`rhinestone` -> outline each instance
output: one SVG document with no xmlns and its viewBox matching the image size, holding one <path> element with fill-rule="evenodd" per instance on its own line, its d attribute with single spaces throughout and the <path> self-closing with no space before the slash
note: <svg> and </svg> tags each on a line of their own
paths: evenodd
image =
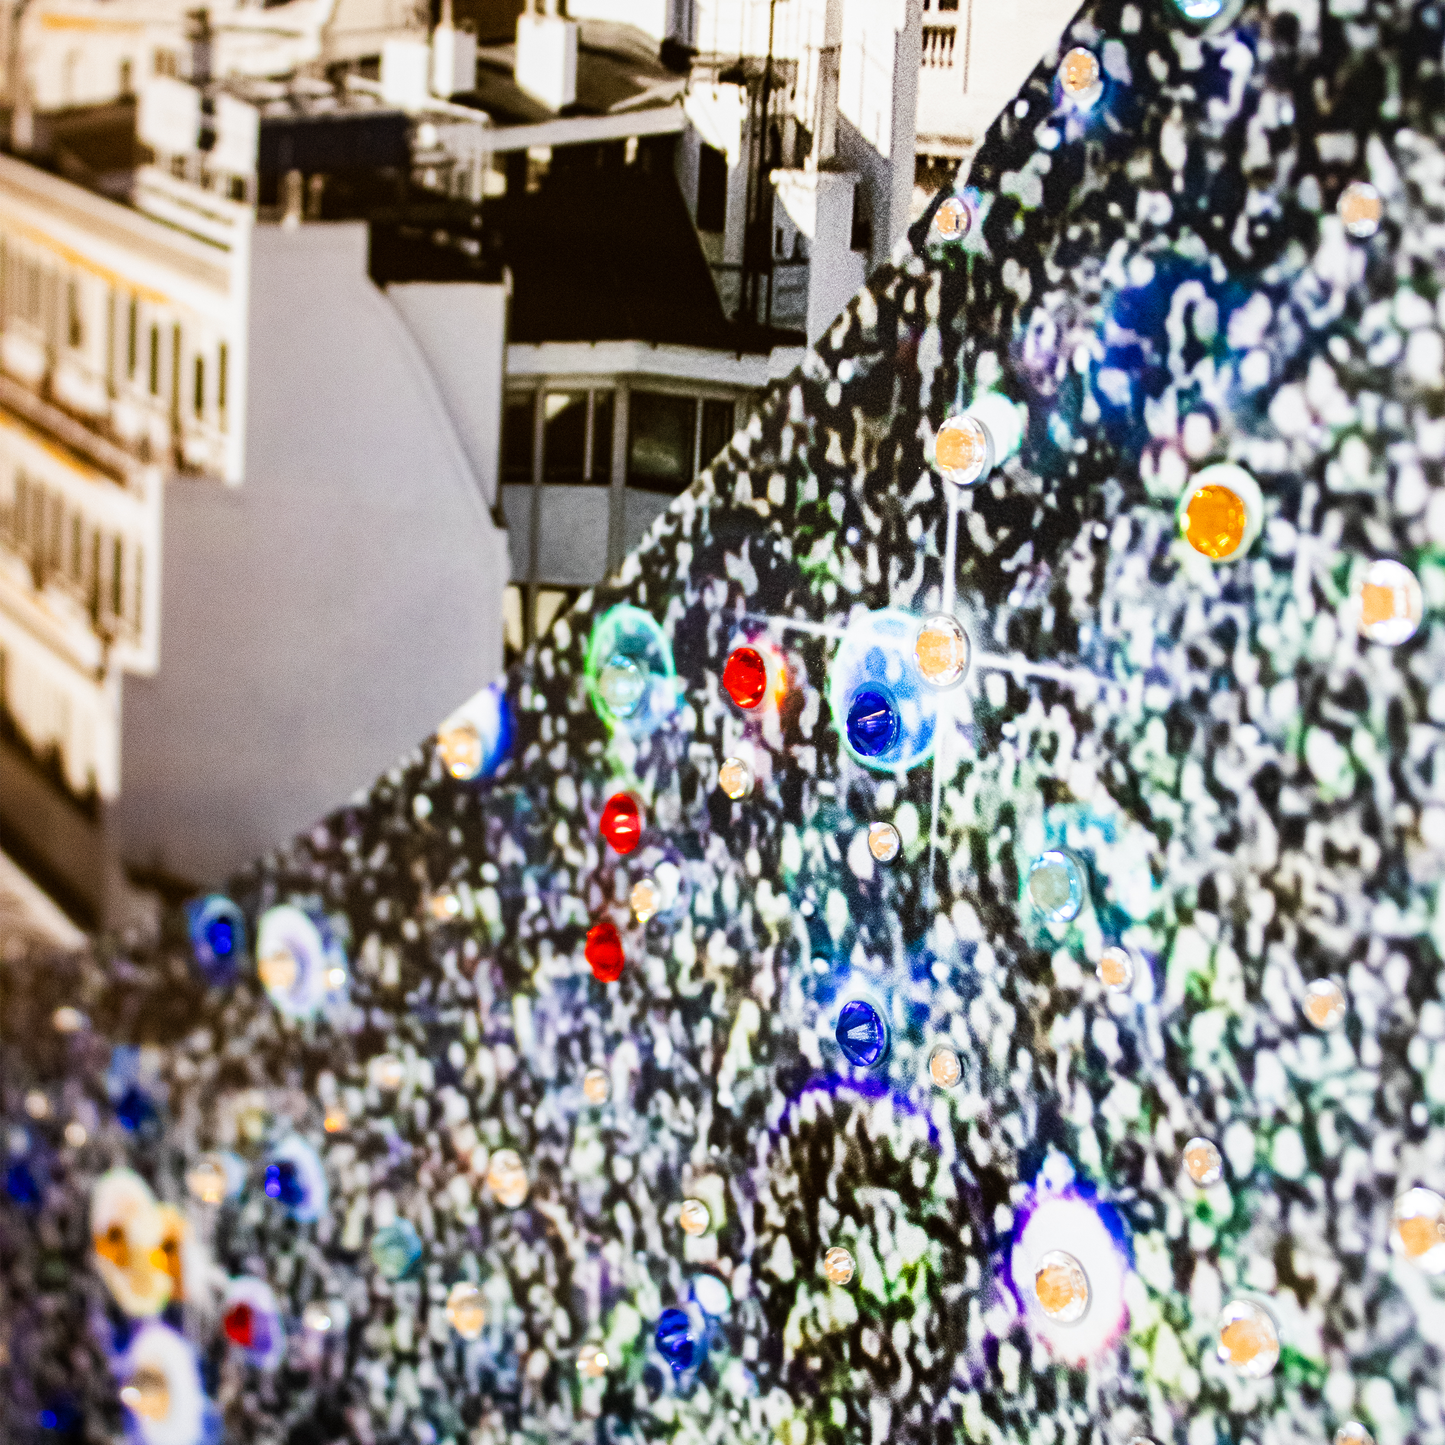
<svg viewBox="0 0 1445 1445">
<path fill-rule="evenodd" d="M 1244 501 L 1228 488 L 1218 485 L 1200 487 L 1186 507 L 1186 540 L 1198 551 L 1214 560 L 1221 560 L 1237 551 L 1244 537 L 1246 528 L 1246 511 Z"/>
<path fill-rule="evenodd" d="M 327 970 L 326 979 L 328 989 L 333 993 L 338 992 L 345 988 L 348 978 L 346 969 L 339 966 L 334 966 Z"/>
<path fill-rule="evenodd" d="M 595 978 L 603 982 L 614 982 L 621 976 L 625 962 L 625 953 L 621 937 L 615 924 L 609 919 L 604 918 L 590 928 L 585 939 L 584 956 Z"/>
<path fill-rule="evenodd" d="M 945 690 L 961 682 L 968 670 L 971 658 L 971 643 L 962 625 L 954 616 L 940 612 L 925 619 L 920 623 L 915 640 L 914 657 L 924 681 L 935 689 Z"/>
<path fill-rule="evenodd" d="M 611 1089 L 610 1080 L 606 1071 L 600 1067 L 591 1067 L 585 1074 L 582 1085 L 583 1096 L 590 1105 L 603 1105 L 609 1100 Z"/>
<path fill-rule="evenodd" d="M 68 1005 L 63 1005 L 56 1009 L 52 1016 L 52 1025 L 57 1032 L 68 1034 L 76 1032 L 83 1028 L 85 1023 L 85 1016 L 77 1009 Z"/>
<path fill-rule="evenodd" d="M 225 1200 L 229 1187 L 228 1173 L 223 1160 L 215 1154 L 203 1155 L 188 1172 L 186 1178 L 188 1190 L 199 1202 L 209 1205 L 218 1205 Z"/>
<path fill-rule="evenodd" d="M 1337 213 L 1348 234 L 1357 239 L 1366 239 L 1378 232 L 1383 216 L 1383 205 L 1381 196 L 1375 187 L 1368 182 L 1354 181 L 1344 188 L 1337 203 Z"/>
<path fill-rule="evenodd" d="M 257 972 L 263 987 L 272 992 L 287 992 L 295 986 L 299 973 L 299 966 L 293 954 L 287 949 L 282 948 L 261 958 L 257 965 Z"/>
<path fill-rule="evenodd" d="M 616 717 L 625 718 L 634 715 L 641 705 L 646 689 L 646 676 L 637 662 L 623 654 L 615 654 L 602 669 L 598 681 L 598 694 L 609 711 Z"/>
<path fill-rule="evenodd" d="M 373 1059 L 370 1068 L 371 1077 L 377 1087 L 386 1092 L 395 1092 L 401 1089 L 407 1078 L 407 1068 L 404 1060 L 392 1054 L 383 1054 Z"/>
<path fill-rule="evenodd" d="M 833 1246 L 826 1251 L 823 1261 L 823 1273 L 830 1283 L 839 1286 L 847 1286 L 852 1280 L 855 1273 L 855 1261 L 849 1250 L 841 1246 Z"/>
<path fill-rule="evenodd" d="M 1370 1431 L 1361 1422 L 1351 1420 L 1341 1425 L 1334 1434 L 1334 1445 L 1375 1445 L 1375 1441 Z"/>
<path fill-rule="evenodd" d="M 516 1208 L 524 1202 L 529 1192 L 529 1181 L 520 1155 L 513 1149 L 501 1149 L 491 1156 L 486 1177 L 486 1183 L 500 1203 L 508 1208 Z"/>
<path fill-rule="evenodd" d="M 70 1120 L 65 1126 L 63 1133 L 65 1143 L 74 1148 L 81 1148 L 87 1141 L 88 1135 L 84 1125 L 77 1120 Z"/>
<path fill-rule="evenodd" d="M 764 701 L 767 690 L 767 665 L 763 656 L 757 649 L 750 646 L 741 646 L 733 650 L 727 659 L 722 674 L 722 686 L 736 706 L 745 710 L 755 709 Z"/>
<path fill-rule="evenodd" d="M 1393 1249 L 1427 1273 L 1433 1275 L 1445 1272 L 1445 1201 L 1436 1191 L 1416 1186 L 1398 1198 L 1393 1208 L 1390 1242 Z"/>
<path fill-rule="evenodd" d="M 690 1323 L 685 1312 L 674 1307 L 663 1311 L 656 1330 L 655 1339 L 658 1350 L 668 1362 L 675 1374 L 679 1374 L 693 1363 L 697 1345 L 690 1332 Z"/>
<path fill-rule="evenodd" d="M 468 780 L 476 777 L 482 769 L 483 751 L 482 740 L 477 729 L 469 723 L 463 723 L 441 730 L 437 736 L 437 750 L 447 770 L 454 779 Z"/>
<path fill-rule="evenodd" d="M 835 1035 L 840 1048 L 850 1063 L 863 1067 L 873 1067 L 882 1061 L 887 1054 L 889 1042 L 887 1027 L 881 1013 L 870 1001 L 855 999 L 845 1004 L 839 1014 Z"/>
<path fill-rule="evenodd" d="M 310 1301 L 304 1308 L 302 1314 L 302 1325 L 305 1330 L 313 1334 L 326 1334 L 332 1329 L 333 1321 L 330 1311 L 326 1305 L 318 1301 Z"/>
<path fill-rule="evenodd" d="M 949 196 L 942 201 L 935 212 L 933 219 L 933 226 L 938 235 L 944 240 L 958 240 L 966 237 L 974 221 L 971 209 L 959 196 Z"/>
<path fill-rule="evenodd" d="M 929 1059 L 928 1068 L 930 1078 L 933 1084 L 940 1088 L 950 1089 L 958 1085 L 962 1078 L 962 1066 L 958 1055 L 951 1047 L 941 1046 L 932 1052 Z"/>
<path fill-rule="evenodd" d="M 165 1420 L 170 1413 L 171 1401 L 167 1380 L 164 1372 L 153 1366 L 144 1365 L 138 1368 L 119 1392 L 120 1400 L 130 1412 L 146 1420 L 158 1423 Z"/>
<path fill-rule="evenodd" d="M 1423 617 L 1423 593 L 1418 579 L 1408 567 L 1393 559 L 1377 559 L 1356 573 L 1351 589 L 1352 601 L 1360 634 L 1370 642 L 1395 647 L 1408 641 L 1415 635 Z"/>
<path fill-rule="evenodd" d="M 323 1127 L 327 1133 L 332 1134 L 344 1131 L 348 1126 L 350 1121 L 346 1110 L 338 1105 L 333 1105 L 327 1108 L 323 1120 Z"/>
<path fill-rule="evenodd" d="M 992 471 L 995 461 L 992 437 L 986 425 L 971 413 L 963 413 L 947 419 L 940 428 L 934 443 L 934 466 L 946 480 L 958 486 L 970 486 L 980 481 Z"/>
<path fill-rule="evenodd" d="M 596 1379 L 605 1376 L 609 1367 L 609 1359 L 604 1350 L 594 1344 L 585 1346 L 579 1354 L 577 1363 L 579 1372 L 590 1378 Z"/>
<path fill-rule="evenodd" d="M 1224 0 L 1173 0 L 1174 6 L 1183 17 L 1189 21 L 1198 24 L 1210 21 L 1222 14 L 1225 8 Z"/>
<path fill-rule="evenodd" d="M 24 1101 L 24 1108 L 28 1116 L 35 1120 L 42 1120 L 48 1117 L 50 1113 L 50 1103 L 46 1094 L 38 1090 L 31 1090 L 26 1095 Z"/>
<path fill-rule="evenodd" d="M 1027 888 L 1030 900 L 1049 922 L 1068 922 L 1079 916 L 1085 896 L 1084 878 L 1077 862 L 1065 850 L 1047 850 L 1031 864 L 1027 877 Z"/>
<path fill-rule="evenodd" d="M 453 1329 L 464 1339 L 473 1340 L 479 1337 L 485 1325 L 485 1308 L 483 1294 L 476 1284 L 468 1281 L 458 1281 L 450 1288 L 446 1303 L 446 1317 Z"/>
<path fill-rule="evenodd" d="M 711 1224 L 710 1213 L 707 1206 L 703 1201 L 693 1198 L 683 1200 L 679 1215 L 679 1225 L 686 1234 L 692 1237 L 697 1237 L 707 1232 Z"/>
<path fill-rule="evenodd" d="M 640 879 L 630 890 L 630 904 L 638 921 L 645 923 L 656 915 L 662 907 L 662 891 L 656 880 L 650 876 Z"/>
<path fill-rule="evenodd" d="M 737 802 L 750 794 L 754 785 L 752 770 L 744 760 L 733 756 L 724 761 L 719 770 L 718 781 L 719 786 L 726 796 Z"/>
<path fill-rule="evenodd" d="M 869 684 L 855 693 L 849 705 L 846 722 L 847 739 L 854 752 L 863 757 L 878 757 L 894 745 L 899 733 L 899 717 L 897 708 L 890 694 L 877 684 Z"/>
<path fill-rule="evenodd" d="M 1272 1318 L 1260 1305 L 1248 1300 L 1233 1300 L 1226 1306 L 1221 1317 L 1217 1354 L 1220 1361 L 1230 1365 L 1241 1374 L 1249 1378 L 1263 1378 L 1272 1372 L 1279 1359 L 1280 1347 L 1277 1328 Z"/>
<path fill-rule="evenodd" d="M 1135 972 L 1132 957 L 1126 949 L 1118 946 L 1111 946 L 1103 951 L 1097 966 L 1097 976 L 1108 992 L 1124 992 L 1133 986 Z"/>
<path fill-rule="evenodd" d="M 882 863 L 890 862 L 897 857 L 901 847 L 901 839 L 895 827 L 887 822 L 876 821 L 869 825 L 868 836 L 868 846 L 873 858 Z"/>
<path fill-rule="evenodd" d="M 614 851 L 621 855 L 629 854 L 640 841 L 642 826 L 641 810 L 637 801 L 628 793 L 620 792 L 610 797 L 604 806 L 598 827 L 604 839 Z"/>
<path fill-rule="evenodd" d="M 429 908 L 432 915 L 438 921 L 445 922 L 456 918 L 461 914 L 462 908 L 461 900 L 456 893 L 449 889 L 434 892 L 429 899 Z"/>
<path fill-rule="evenodd" d="M 1195 1136 L 1187 1142 L 1183 1152 L 1184 1166 L 1190 1178 L 1197 1186 L 1208 1187 L 1218 1183 L 1223 1177 L 1223 1161 L 1220 1151 L 1210 1139 Z"/>
<path fill-rule="evenodd" d="M 1345 996 L 1339 984 L 1330 978 L 1312 981 L 1306 989 L 1303 1011 L 1308 1021 L 1315 1027 L 1322 1030 L 1332 1030 L 1344 1020 L 1347 1009 Z"/>
<path fill-rule="evenodd" d="M 1034 1276 L 1034 1291 L 1041 1309 L 1054 1322 L 1067 1325 L 1077 1323 L 1087 1312 L 1090 1301 L 1090 1286 L 1082 1266 L 1076 1258 L 1060 1249 L 1045 1254 L 1037 1263 Z"/>
<path fill-rule="evenodd" d="M 1066 53 L 1059 67 L 1058 78 L 1064 94 L 1082 106 L 1091 106 L 1100 96 L 1103 89 L 1100 66 L 1097 58 L 1088 48 L 1076 47 Z"/>
<path fill-rule="evenodd" d="M 422 1244 L 418 1231 L 407 1219 L 401 1219 L 380 1228 L 372 1238 L 369 1252 L 374 1265 L 383 1278 L 393 1282 L 401 1280 L 411 1272 L 421 1258 Z"/>
</svg>

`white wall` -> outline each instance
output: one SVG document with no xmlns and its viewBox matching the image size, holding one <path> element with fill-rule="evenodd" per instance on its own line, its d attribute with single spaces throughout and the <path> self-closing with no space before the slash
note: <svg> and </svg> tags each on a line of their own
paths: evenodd
<svg viewBox="0 0 1445 1445">
<path fill-rule="evenodd" d="M 164 625 L 159 676 L 127 683 L 124 694 L 121 796 L 114 817 L 124 858 L 198 881 L 215 879 L 293 834 L 369 782 L 500 670 L 501 595 L 509 574 L 504 536 L 494 525 L 434 378 L 398 312 L 366 277 L 366 228 L 341 224 L 256 229 L 250 313 L 250 383 L 246 478 L 237 488 L 180 480 L 169 485 L 165 505 Z"/>
</svg>

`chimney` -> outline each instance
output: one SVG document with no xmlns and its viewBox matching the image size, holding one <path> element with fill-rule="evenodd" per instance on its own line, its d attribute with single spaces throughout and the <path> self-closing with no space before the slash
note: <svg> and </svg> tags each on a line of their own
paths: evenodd
<svg viewBox="0 0 1445 1445">
<path fill-rule="evenodd" d="M 536 0 L 529 0 L 529 9 L 518 17 L 515 55 L 514 76 L 518 86 L 556 112 L 575 102 L 578 55 L 578 26 L 557 12 L 556 0 L 548 0 L 548 13 L 540 13 L 532 7 Z"/>
</svg>

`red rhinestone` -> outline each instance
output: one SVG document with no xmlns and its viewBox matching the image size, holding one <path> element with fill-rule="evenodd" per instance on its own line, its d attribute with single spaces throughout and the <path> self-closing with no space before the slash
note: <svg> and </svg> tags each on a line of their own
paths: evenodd
<svg viewBox="0 0 1445 1445">
<path fill-rule="evenodd" d="M 758 650 L 749 646 L 742 646 L 733 650 L 725 664 L 722 676 L 723 686 L 735 704 L 744 709 L 755 709 L 764 699 L 767 689 L 767 669 L 765 660 Z"/>
<path fill-rule="evenodd" d="M 612 796 L 605 805 L 600 819 L 600 830 L 607 843 L 619 854 L 625 855 L 633 850 L 640 840 L 642 825 L 641 811 L 635 799 L 627 793 L 619 793 Z"/>
<path fill-rule="evenodd" d="M 256 1331 L 255 1313 L 251 1305 L 241 1301 L 227 1310 L 223 1318 L 223 1331 L 232 1342 L 245 1348 L 250 1348 L 254 1343 Z"/>
<path fill-rule="evenodd" d="M 610 919 L 604 919 L 592 927 L 587 934 L 585 946 L 585 957 L 594 975 L 599 981 L 610 982 L 617 980 L 622 972 L 625 960 L 622 941 L 615 924 Z"/>
</svg>

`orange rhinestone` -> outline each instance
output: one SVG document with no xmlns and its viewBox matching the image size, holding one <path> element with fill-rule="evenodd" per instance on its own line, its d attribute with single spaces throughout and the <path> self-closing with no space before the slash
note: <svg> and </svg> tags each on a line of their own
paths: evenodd
<svg viewBox="0 0 1445 1445">
<path fill-rule="evenodd" d="M 1222 485 L 1211 484 L 1198 488 L 1186 506 L 1185 538 L 1201 554 L 1214 560 L 1226 559 L 1239 548 L 1245 537 L 1247 526 L 1247 511 L 1245 503 L 1234 491 Z"/>
</svg>

